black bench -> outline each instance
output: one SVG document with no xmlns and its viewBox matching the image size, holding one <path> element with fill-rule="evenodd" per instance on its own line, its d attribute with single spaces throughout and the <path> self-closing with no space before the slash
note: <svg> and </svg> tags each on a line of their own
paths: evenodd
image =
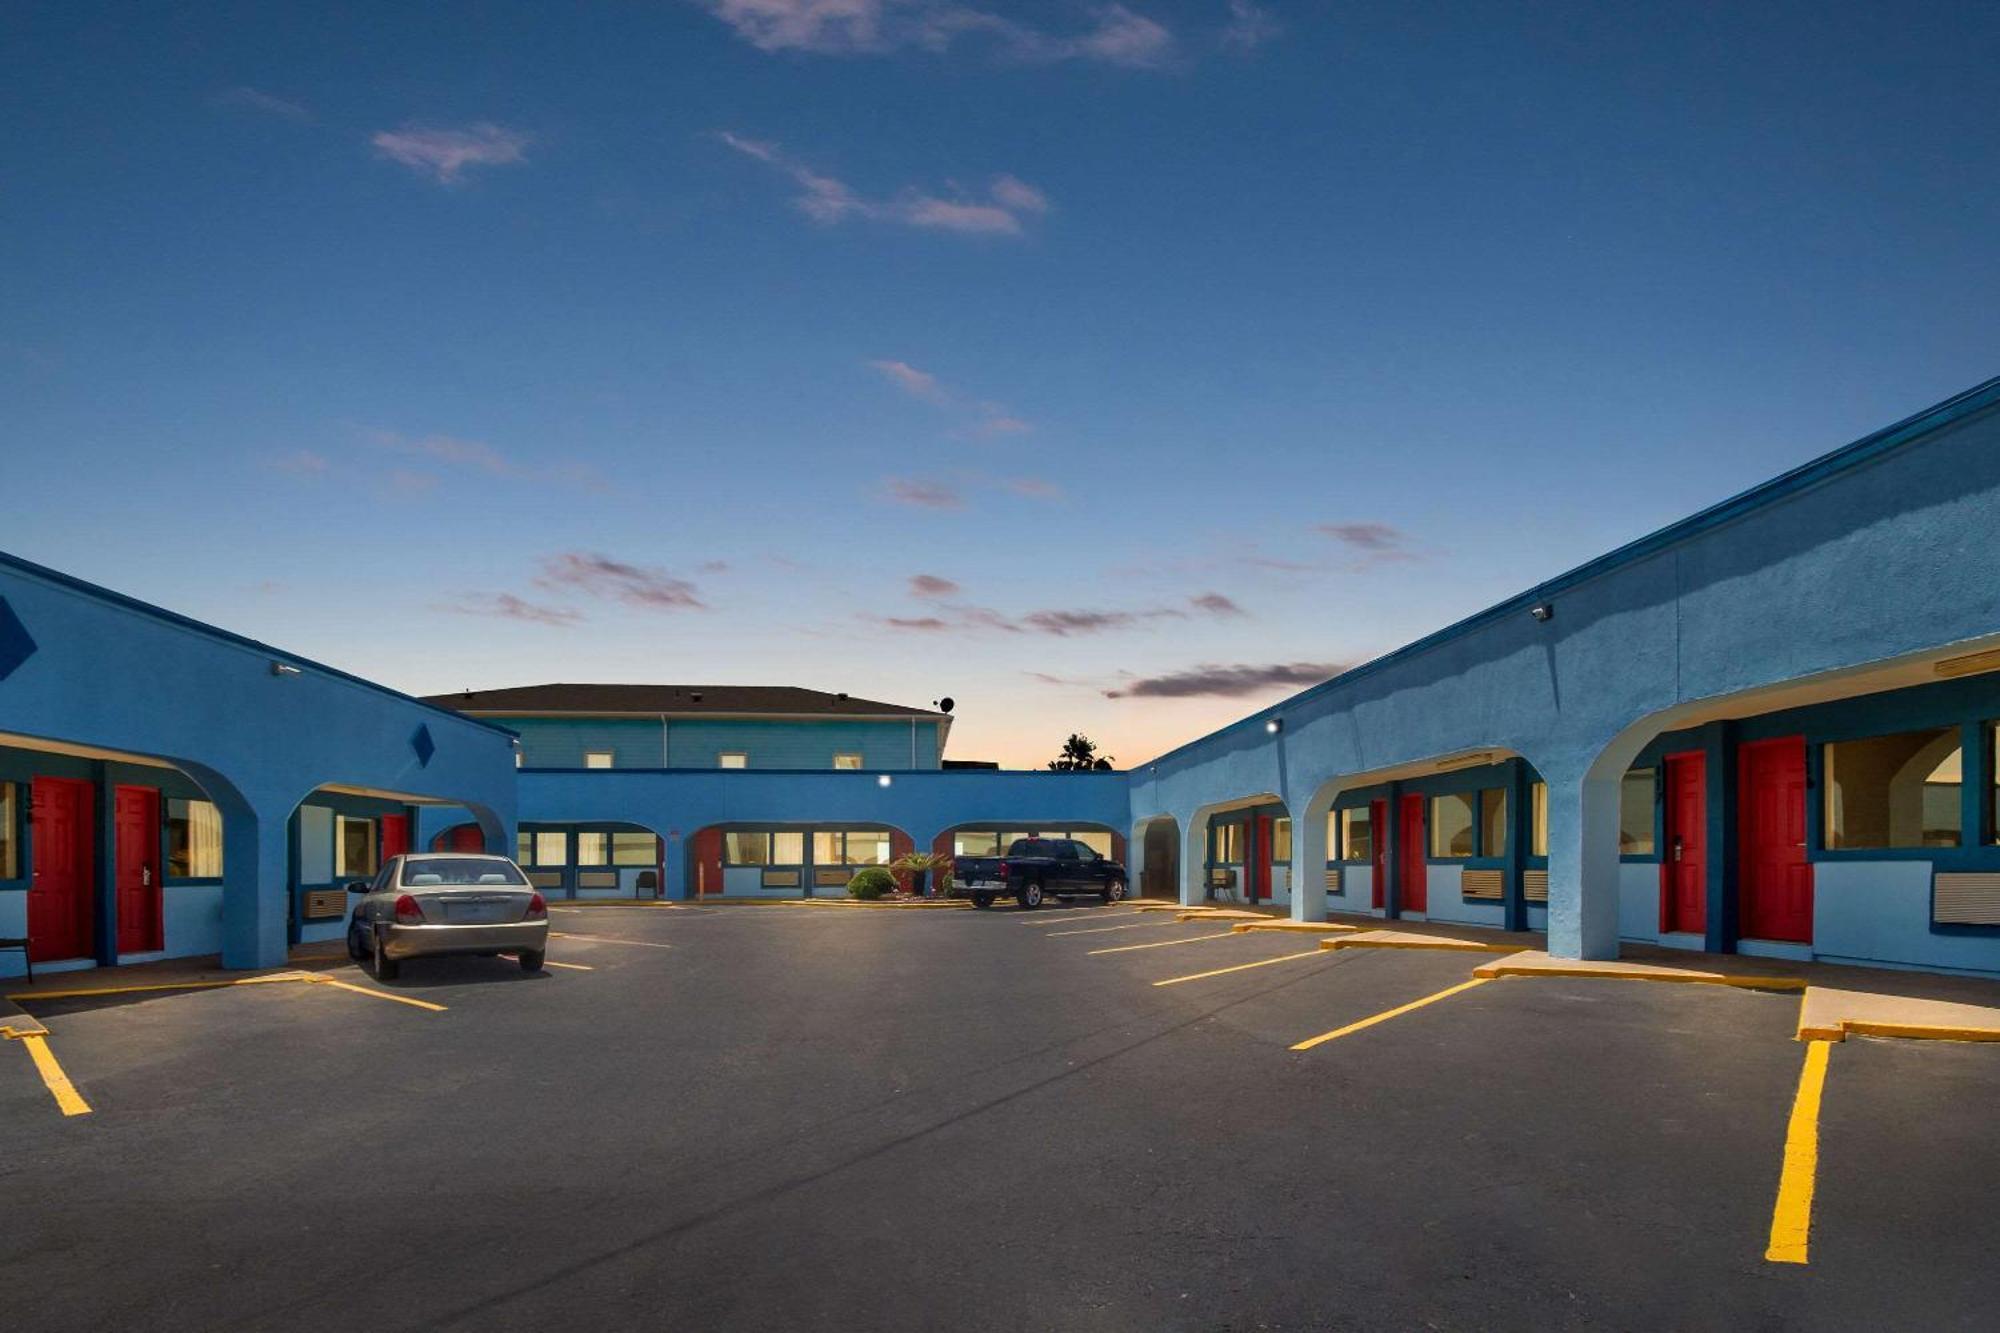
<svg viewBox="0 0 2000 1333">
<path fill-rule="evenodd" d="M 27 974 L 26 978 L 29 983 L 33 983 L 32 960 L 29 951 L 29 941 L 25 938 L 10 938 L 0 937 L 0 951 L 11 950 L 19 951 L 22 955 Z"/>
</svg>

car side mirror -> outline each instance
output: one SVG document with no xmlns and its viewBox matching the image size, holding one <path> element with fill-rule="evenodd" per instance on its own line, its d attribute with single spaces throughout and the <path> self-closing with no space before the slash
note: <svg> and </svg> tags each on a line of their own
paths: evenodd
<svg viewBox="0 0 2000 1333">
<path fill-rule="evenodd" d="M 359 881 L 355 881 L 349 883 L 346 887 L 346 891 L 351 894 L 366 894 L 369 890 L 369 884 Z"/>
</svg>

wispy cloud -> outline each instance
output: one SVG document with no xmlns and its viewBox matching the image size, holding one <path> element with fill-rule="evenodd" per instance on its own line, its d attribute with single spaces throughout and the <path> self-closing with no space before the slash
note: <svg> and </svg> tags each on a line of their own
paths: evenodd
<svg viewBox="0 0 2000 1333">
<path fill-rule="evenodd" d="M 671 611 L 707 609 L 694 584 L 657 568 L 636 565 L 591 552 L 564 552 L 545 558 L 535 584 L 549 590 L 576 591 L 646 610 Z"/>
<path fill-rule="evenodd" d="M 1013 616 L 990 607 L 950 602 L 959 589 L 949 581 L 922 574 L 911 579 L 913 595 L 938 604 L 938 612 L 918 618 L 881 617 L 872 619 L 888 628 L 929 632 L 959 631 L 1042 635 L 1061 638 L 1084 637 L 1138 628 L 1154 622 L 1189 619 L 1196 615 L 1230 617 L 1247 615 L 1233 600 L 1213 592 L 1187 598 L 1187 608 L 1163 605 L 1133 609 L 1091 607 L 1041 608 Z M 919 580 L 924 581 L 925 591 L 919 591 Z"/>
<path fill-rule="evenodd" d="M 468 167 L 511 165 L 525 162 L 525 150 L 531 141 L 529 135 L 486 122 L 478 122 L 461 129 L 438 128 L 409 125 L 397 130 L 377 132 L 370 140 L 380 155 L 431 177 L 444 186 L 457 184 Z"/>
<path fill-rule="evenodd" d="M 1316 525 L 1316 530 L 1338 543 L 1356 558 L 1355 568 L 1363 568 L 1379 564 L 1416 561 L 1422 558 L 1407 534 L 1388 524 L 1377 522 L 1349 522 Z"/>
<path fill-rule="evenodd" d="M 323 455 L 309 449 L 297 449 L 269 458 L 266 464 L 274 470 L 297 476 L 320 476 L 330 471 L 330 461 Z"/>
<path fill-rule="evenodd" d="M 582 622 L 585 618 L 582 613 L 573 609 L 529 602 L 510 593 L 469 595 L 454 602 L 434 604 L 432 609 L 444 613 L 502 618 L 554 627 L 567 628 Z"/>
<path fill-rule="evenodd" d="M 1190 597 L 1190 603 L 1198 610 L 1214 616 L 1228 618 L 1243 617 L 1248 614 L 1237 602 L 1223 594 L 1210 592 Z"/>
<path fill-rule="evenodd" d="M 955 509 L 963 507 L 964 499 L 959 491 L 947 483 L 916 478 L 890 478 L 883 484 L 882 497 L 892 503 L 931 509 Z"/>
<path fill-rule="evenodd" d="M 890 503 L 931 509 L 955 509 L 964 507 L 968 493 L 972 491 L 1004 491 L 1025 499 L 1049 503 L 1065 498 L 1060 488 L 1047 480 L 1025 476 L 995 479 L 972 474 L 958 474 L 950 478 L 924 477 L 890 477 L 882 482 L 877 498 Z"/>
<path fill-rule="evenodd" d="M 941 408 L 963 413 L 971 419 L 966 429 L 973 435 L 984 438 L 1030 432 L 1034 428 L 1029 421 L 1014 414 L 1003 404 L 989 400 L 973 400 L 943 383 L 936 375 L 918 368 L 903 360 L 874 358 L 865 364 L 909 396 Z"/>
<path fill-rule="evenodd" d="M 1138 677 L 1119 687 L 1102 691 L 1107 698 L 1238 698 L 1281 689 L 1294 689 L 1317 684 L 1348 669 L 1342 662 L 1299 662 L 1256 665 L 1203 664 L 1185 671 L 1152 677 Z"/>
<path fill-rule="evenodd" d="M 924 600 L 936 600 L 956 596 L 961 590 L 960 585 L 951 579 L 924 573 L 919 573 L 909 577 L 909 588 L 911 596 Z"/>
<path fill-rule="evenodd" d="M 306 121 L 312 119 L 312 112 L 303 104 L 270 94 L 249 86 L 238 86 L 216 94 L 211 100 L 214 105 L 250 110 L 294 121 Z"/>
<path fill-rule="evenodd" d="M 1047 213 L 1049 206 L 1044 192 L 1010 175 L 995 176 L 983 195 L 953 186 L 949 197 L 910 186 L 889 197 L 869 197 L 837 178 L 819 172 L 790 156 L 777 144 L 724 130 L 714 135 L 721 143 L 781 173 L 799 188 L 792 204 L 817 224 L 831 225 L 854 219 L 972 235 L 1020 235 L 1025 219 Z"/>
<path fill-rule="evenodd" d="M 1069 34 L 1051 33 L 958 0 L 695 0 L 759 50 L 850 56 L 914 49 L 941 54 L 962 43 L 983 46 L 999 59 L 1038 63 L 1084 60 L 1138 68 L 1156 68 L 1171 62 L 1175 40 L 1171 30 L 1117 2 L 1091 6 L 1090 26 Z"/>
<path fill-rule="evenodd" d="M 1282 26 L 1273 14 L 1252 0 L 1229 0 L 1230 18 L 1221 35 L 1222 46 L 1244 51 L 1253 50 L 1283 33 Z"/>
<path fill-rule="evenodd" d="M 374 447 L 436 465 L 510 480 L 555 483 L 597 492 L 607 489 L 601 474 L 591 465 L 574 462 L 550 465 L 529 464 L 510 456 L 486 442 L 442 434 L 412 436 L 389 430 L 372 429 L 363 432 L 363 437 Z"/>
</svg>

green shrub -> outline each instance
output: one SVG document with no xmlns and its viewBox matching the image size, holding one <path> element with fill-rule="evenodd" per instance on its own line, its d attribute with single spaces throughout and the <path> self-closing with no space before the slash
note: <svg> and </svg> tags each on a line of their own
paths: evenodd
<svg viewBox="0 0 2000 1333">
<path fill-rule="evenodd" d="M 867 866 L 857 871 L 847 886 L 848 893 L 857 900 L 878 900 L 894 890 L 895 884 L 894 875 L 887 869 L 880 866 Z"/>
</svg>

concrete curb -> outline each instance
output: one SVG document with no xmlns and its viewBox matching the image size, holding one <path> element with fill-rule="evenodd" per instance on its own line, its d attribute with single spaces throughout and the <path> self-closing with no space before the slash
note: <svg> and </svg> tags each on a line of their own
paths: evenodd
<svg viewBox="0 0 2000 1333">
<path fill-rule="evenodd" d="M 1538 951 L 1508 950 L 1512 957 L 1477 967 L 1474 975 L 1488 978 L 1507 977 L 1562 977 L 1719 985 L 1744 989 L 1794 992 L 1806 990 L 1807 982 L 1801 977 L 1777 975 L 1712 971 L 1632 962 L 1606 961 L 1571 961 L 1554 959 Z"/>
<path fill-rule="evenodd" d="M 1269 922 L 1243 922 L 1232 926 L 1232 930 L 1237 933 L 1262 932 L 1275 932 L 1325 934 L 1361 931 L 1362 927 L 1338 923 L 1318 922 L 1273 921 Z"/>
<path fill-rule="evenodd" d="M 1444 951 L 1468 953 L 1519 953 L 1514 944 L 1501 944 L 1450 937 L 1391 931 L 1363 931 L 1357 934 L 1323 939 L 1318 946 L 1325 951 L 1347 948 L 1371 948 Z"/>
<path fill-rule="evenodd" d="M 1890 994 L 1851 991 L 1835 987 L 1809 986 L 1801 1004 L 1796 1035 L 1799 1041 L 1821 1040 L 1841 1042 L 1850 1034 L 1917 1040 L 1944 1040 L 2000 1043 L 2000 1009 Z"/>
</svg>

